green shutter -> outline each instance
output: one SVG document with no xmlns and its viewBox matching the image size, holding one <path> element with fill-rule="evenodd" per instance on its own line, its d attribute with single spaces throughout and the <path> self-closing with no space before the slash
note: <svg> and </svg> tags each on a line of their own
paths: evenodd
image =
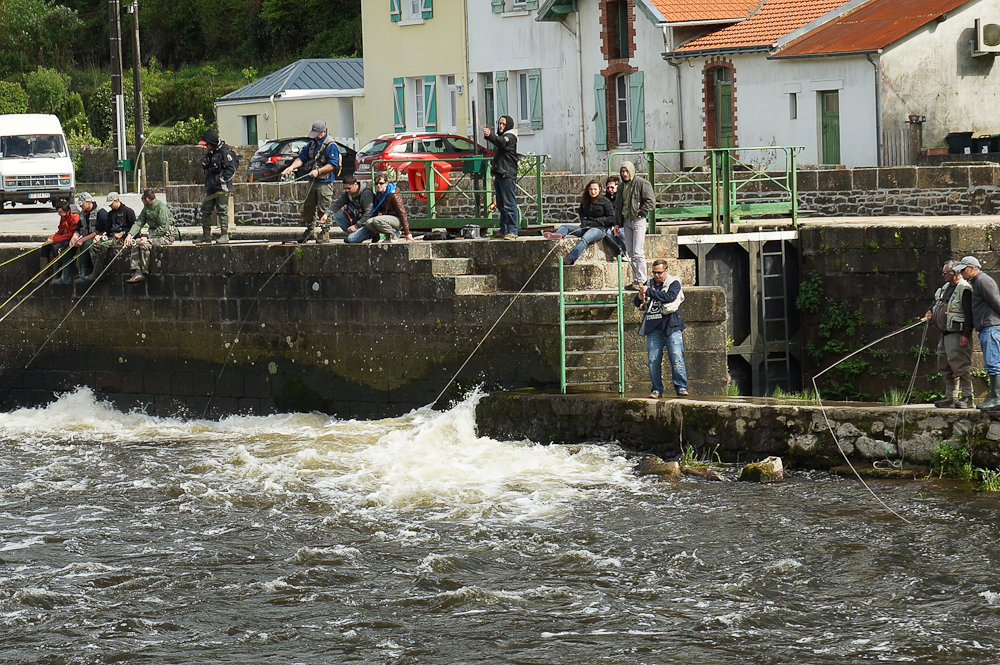
<svg viewBox="0 0 1000 665">
<path fill-rule="evenodd" d="M 607 150 L 608 146 L 607 135 L 607 117 L 606 115 L 607 107 L 606 81 L 605 77 L 599 74 L 595 74 L 595 98 L 596 120 L 595 132 L 597 149 L 602 150 Z"/>
<path fill-rule="evenodd" d="M 508 114 L 508 106 L 507 71 L 499 71 L 495 73 L 494 82 L 496 102 L 496 113 L 498 118 Z"/>
<path fill-rule="evenodd" d="M 643 150 L 645 146 L 644 105 L 643 82 L 643 72 L 639 71 L 629 75 L 631 113 L 630 124 L 631 146 L 635 149 Z"/>
<path fill-rule="evenodd" d="M 536 10 L 538 7 L 538 0 L 526 0 L 526 9 L 529 10 Z"/>
<path fill-rule="evenodd" d="M 540 69 L 530 69 L 528 72 L 528 81 L 530 108 L 530 119 L 532 129 L 543 129 L 543 124 L 542 91 L 540 81 L 541 76 Z"/>
<path fill-rule="evenodd" d="M 502 13 L 504 10 L 504 0 L 492 0 L 492 13 Z"/>
<path fill-rule="evenodd" d="M 400 21 L 401 17 L 401 8 L 400 4 L 402 0 L 390 0 L 390 18 L 392 22 L 396 22 Z"/>
<path fill-rule="evenodd" d="M 393 78 L 393 85 L 394 92 L 393 99 L 394 123 L 394 131 L 399 132 L 405 131 L 405 107 L 404 103 L 405 95 L 405 86 L 403 78 Z"/>
<path fill-rule="evenodd" d="M 437 131 L 436 87 L 436 76 L 424 76 L 424 87 L 425 131 Z"/>
<path fill-rule="evenodd" d="M 429 19 L 433 17 L 433 0 L 423 0 L 422 5 L 422 19 Z"/>
</svg>

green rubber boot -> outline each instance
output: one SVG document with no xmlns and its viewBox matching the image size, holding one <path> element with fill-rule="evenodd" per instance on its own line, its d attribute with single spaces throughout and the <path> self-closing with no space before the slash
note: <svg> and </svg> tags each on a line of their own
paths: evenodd
<svg viewBox="0 0 1000 665">
<path fill-rule="evenodd" d="M 976 408 L 982 410 L 995 410 L 1000 404 L 1000 375 L 989 375 L 989 381 L 990 385 L 989 394 L 987 400 L 977 406 Z"/>
</svg>

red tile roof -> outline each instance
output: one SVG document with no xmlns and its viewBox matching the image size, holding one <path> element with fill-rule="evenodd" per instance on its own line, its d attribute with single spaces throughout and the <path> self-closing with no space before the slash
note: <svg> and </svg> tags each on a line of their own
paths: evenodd
<svg viewBox="0 0 1000 665">
<path fill-rule="evenodd" d="M 746 19 L 750 12 L 760 4 L 761 0 L 648 0 L 664 17 L 667 23 L 702 22 L 716 21 L 723 22 L 728 22 Z"/>
<path fill-rule="evenodd" d="M 703 51 L 725 50 L 758 46 L 770 46 L 779 38 L 846 3 L 849 0 L 760 0 L 758 9 L 746 20 L 697 38 L 677 48 L 672 52 L 677 54 Z"/>
<path fill-rule="evenodd" d="M 969 0 L 873 0 L 842 17 L 806 34 L 779 51 L 776 56 L 815 55 L 835 53 L 866 52 L 876 51 L 889 45 L 945 13 L 965 4 Z"/>
</svg>

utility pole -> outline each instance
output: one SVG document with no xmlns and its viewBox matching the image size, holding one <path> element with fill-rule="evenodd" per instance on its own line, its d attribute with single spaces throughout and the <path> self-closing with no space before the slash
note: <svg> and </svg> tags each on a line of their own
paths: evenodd
<svg viewBox="0 0 1000 665">
<path fill-rule="evenodd" d="M 109 0 L 109 6 L 111 65 L 111 81 L 114 123 L 112 131 L 112 136 L 118 162 L 118 169 L 119 193 L 127 193 L 127 182 L 124 169 L 124 164 L 127 157 L 126 149 L 124 101 L 122 82 L 122 60 L 120 18 L 120 0 Z"/>
<path fill-rule="evenodd" d="M 138 0 L 134 0 L 127 10 L 133 15 L 133 28 L 134 32 L 133 49 L 133 75 L 134 97 L 135 144 L 136 154 L 135 167 L 139 176 L 139 190 L 144 189 L 146 185 L 145 156 L 143 152 L 144 140 L 144 125 L 142 95 L 139 25 Z"/>
</svg>

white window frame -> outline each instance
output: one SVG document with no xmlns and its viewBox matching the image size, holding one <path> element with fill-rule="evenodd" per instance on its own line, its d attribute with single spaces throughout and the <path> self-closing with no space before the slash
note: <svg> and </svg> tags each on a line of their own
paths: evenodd
<svg viewBox="0 0 1000 665">
<path fill-rule="evenodd" d="M 798 119 L 798 92 L 789 92 L 789 119 L 794 120 Z"/>
<path fill-rule="evenodd" d="M 511 72 L 515 75 L 517 95 L 517 115 L 515 119 L 519 126 L 519 130 L 525 126 L 530 130 L 531 128 L 531 106 L 529 80 L 529 76 L 527 71 Z"/>
<path fill-rule="evenodd" d="M 496 101 L 495 78 L 493 72 L 485 72 L 479 74 L 482 104 L 481 108 L 477 109 L 479 116 L 479 124 L 494 127 L 497 120 L 496 113 Z"/>
<path fill-rule="evenodd" d="M 422 0 L 399 0 L 400 4 L 401 18 L 397 24 L 402 26 L 409 25 L 415 25 L 424 23 L 422 8 Z"/>
<path fill-rule="evenodd" d="M 458 116 L 457 112 L 458 106 L 457 98 L 458 78 L 456 75 L 441 75 L 439 79 L 438 89 L 446 91 L 447 95 L 445 99 L 446 104 L 439 103 L 439 130 L 453 133 L 457 133 L 457 126 Z"/>
<path fill-rule="evenodd" d="M 620 74 L 614 78 L 614 105 L 616 125 L 615 138 L 618 146 L 630 146 L 632 138 L 630 129 L 631 115 L 631 99 L 629 74 Z M 622 103 L 624 103 L 624 115 L 622 111 Z M 624 94 L 621 93 L 624 86 Z M 621 140 L 624 135 L 625 141 Z"/>
<path fill-rule="evenodd" d="M 412 122 L 413 131 L 425 131 L 426 121 L 425 94 L 425 83 L 422 77 L 407 79 L 411 84 L 407 86 L 411 92 L 410 98 L 413 102 L 411 106 L 413 111 Z M 411 124 L 408 122 L 408 129 Z"/>
</svg>

